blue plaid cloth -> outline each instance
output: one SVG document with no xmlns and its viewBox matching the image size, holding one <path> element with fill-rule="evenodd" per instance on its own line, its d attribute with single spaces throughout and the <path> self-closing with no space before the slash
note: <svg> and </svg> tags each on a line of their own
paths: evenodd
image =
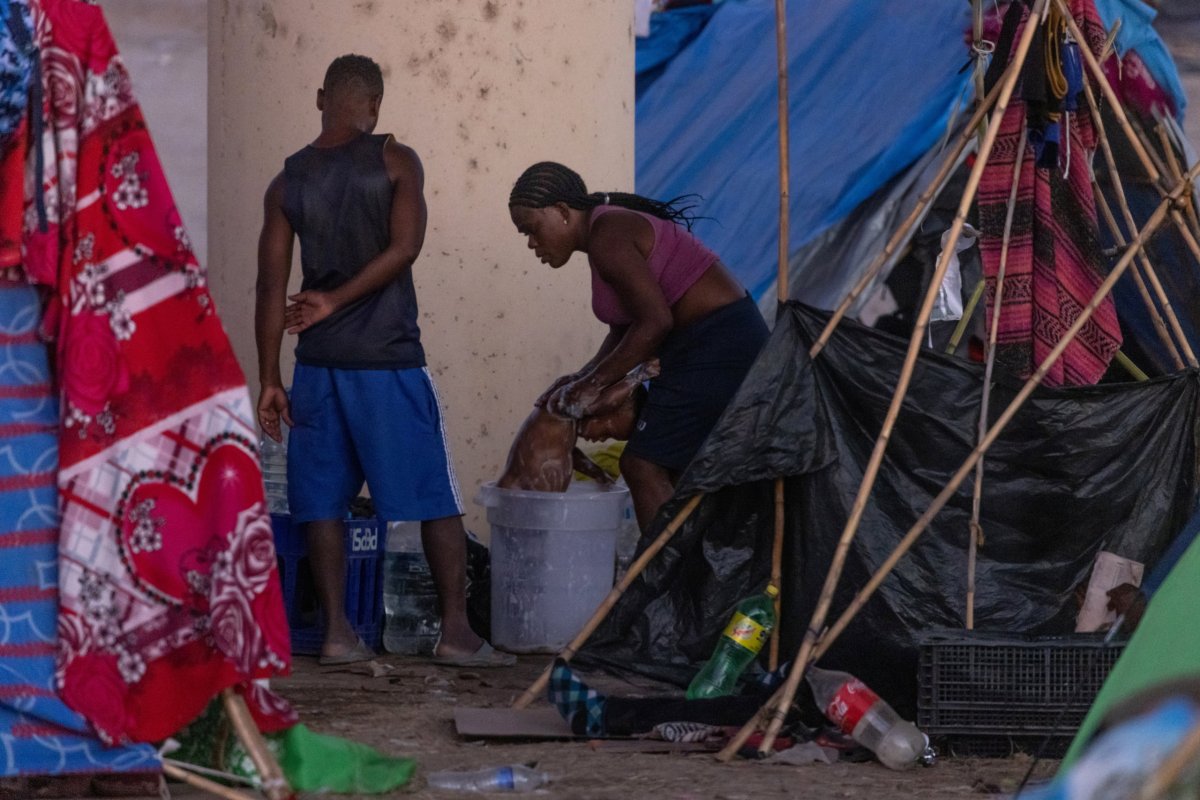
<svg viewBox="0 0 1200 800">
<path fill-rule="evenodd" d="M 145 745 L 109 748 L 96 739 L 83 717 L 66 707 L 56 693 L 54 677 L 58 607 L 57 406 L 52 390 L 46 348 L 35 335 L 40 319 L 40 302 L 34 288 L 0 282 L 0 776 L 137 771 L 157 771 L 160 767 L 155 749 Z"/>
</svg>

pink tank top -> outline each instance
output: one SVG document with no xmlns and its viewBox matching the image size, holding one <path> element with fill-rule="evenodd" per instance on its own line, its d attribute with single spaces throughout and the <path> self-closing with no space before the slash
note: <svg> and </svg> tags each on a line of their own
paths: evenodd
<svg viewBox="0 0 1200 800">
<path fill-rule="evenodd" d="M 654 243 L 647 261 L 650 269 L 663 293 L 668 306 L 673 306 L 716 260 L 717 256 L 681 225 L 646 213 L 634 211 L 650 223 L 654 233 Z M 623 306 L 617 293 L 610 285 L 603 281 L 593 267 L 592 272 L 592 305 L 595 316 L 608 325 L 629 325 L 633 320 Z M 615 210 L 629 210 L 619 206 L 601 205 L 594 208 L 591 218 L 591 226 L 603 214 Z"/>
</svg>

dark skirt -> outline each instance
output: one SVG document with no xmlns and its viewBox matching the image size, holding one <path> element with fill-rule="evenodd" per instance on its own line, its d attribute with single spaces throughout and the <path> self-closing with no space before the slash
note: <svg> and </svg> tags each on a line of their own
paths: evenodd
<svg viewBox="0 0 1200 800">
<path fill-rule="evenodd" d="M 743 299 L 722 307 L 684 329 L 670 333 L 658 351 L 662 372 L 650 382 L 647 398 L 626 448 L 626 452 L 674 471 L 685 469 L 701 446 L 738 389 L 769 335 L 767 326 L 755 302 L 748 294 Z"/>
</svg>

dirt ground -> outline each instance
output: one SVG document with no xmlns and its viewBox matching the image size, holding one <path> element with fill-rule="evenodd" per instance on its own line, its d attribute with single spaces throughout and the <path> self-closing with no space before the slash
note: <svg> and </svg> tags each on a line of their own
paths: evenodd
<svg viewBox="0 0 1200 800">
<path fill-rule="evenodd" d="M 425 788 L 424 775 L 441 769 L 471 769 L 536 761 L 553 778 L 539 793 L 547 797 L 679 800 L 706 798 L 725 800 L 778 797 L 841 798 L 980 798 L 1014 790 L 1030 763 L 1025 755 L 1007 759 L 941 758 L 936 766 L 895 773 L 875 763 L 797 766 L 747 761 L 721 765 L 709 753 L 653 754 L 604 751 L 581 741 L 466 741 L 454 732 L 453 717 L 455 707 L 505 707 L 529 685 L 545 665 L 549 656 L 523 656 L 515 668 L 472 670 L 442 667 L 414 658 L 386 655 L 375 662 L 340 668 L 322 668 L 311 658 L 296 658 L 294 674 L 273 687 L 292 702 L 309 728 L 366 743 L 390 754 L 413 756 L 420 766 L 412 785 L 392 797 L 434 798 L 452 796 Z M 602 675 L 586 676 L 601 691 L 629 696 L 662 694 L 662 689 L 644 681 L 635 685 Z M 1043 761 L 1036 775 L 1049 775 L 1056 765 Z"/>
</svg>

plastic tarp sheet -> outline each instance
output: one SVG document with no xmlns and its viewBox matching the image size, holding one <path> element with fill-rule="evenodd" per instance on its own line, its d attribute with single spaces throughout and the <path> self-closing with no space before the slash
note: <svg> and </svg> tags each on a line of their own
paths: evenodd
<svg viewBox="0 0 1200 800">
<path fill-rule="evenodd" d="M 821 355 L 811 362 L 806 353 L 827 320 L 826 314 L 792 302 L 781 308 L 770 340 L 741 388 L 642 543 L 658 533 L 692 494 L 708 496 L 613 609 L 582 655 L 589 661 L 685 684 L 707 657 L 738 599 L 760 590 L 769 578 L 773 520 L 773 479 L 787 477 L 781 654 L 794 655 L 813 610 L 898 378 L 907 342 L 844 320 Z M 978 629 L 1049 635 L 1073 631 L 1077 605 L 1073 595 L 1101 548 L 1152 566 L 1189 517 L 1196 498 L 1196 444 L 1200 373 L 1194 370 L 1146 383 L 1036 390 L 987 453 L 981 523 L 987 536 L 978 560 L 976 618 Z M 832 605 L 833 622 L 974 449 L 983 367 L 926 351 L 917 367 Z M 972 483 L 968 479 L 838 640 L 823 663 L 849 669 L 910 714 L 916 692 L 916 635 L 923 630 L 963 626 Z M 1021 386 L 998 379 L 992 393 L 993 420 L 1004 410 Z"/>
<path fill-rule="evenodd" d="M 790 240 L 793 252 L 842 218 L 940 141 L 955 106 L 964 99 L 971 70 L 960 71 L 969 56 L 963 35 L 969 26 L 969 4 L 929 0 L 889 3 L 856 0 L 788 3 L 788 20 L 791 219 Z M 778 139 L 774 3 L 769 0 L 727 0 L 716 7 L 703 29 L 661 69 L 661 74 L 640 94 L 637 104 L 637 192 L 665 199 L 693 192 L 703 197 L 695 230 L 759 299 L 775 278 L 778 242 Z M 654 34 L 639 50 L 639 70 L 663 53 L 653 49 Z"/>
<path fill-rule="evenodd" d="M 1143 0 L 1094 0 L 1096 8 L 1106 28 L 1110 30 L 1119 19 L 1122 23 L 1116 41 L 1117 52 L 1123 54 L 1135 49 L 1154 79 L 1174 99 L 1177 119 L 1182 121 L 1187 103 L 1187 97 L 1175 64 L 1164 42 L 1152 26 L 1159 12 Z"/>
</svg>

